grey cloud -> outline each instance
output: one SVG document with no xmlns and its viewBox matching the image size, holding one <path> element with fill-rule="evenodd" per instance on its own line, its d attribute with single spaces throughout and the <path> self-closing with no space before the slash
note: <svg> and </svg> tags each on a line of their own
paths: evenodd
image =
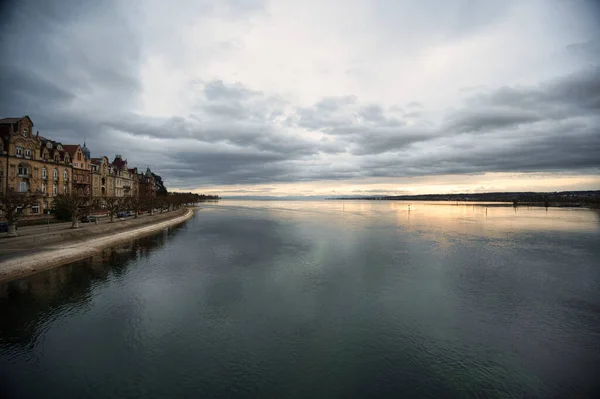
<svg viewBox="0 0 600 399">
<path fill-rule="evenodd" d="M 488 171 L 578 171 L 582 173 L 598 173 L 600 146 L 600 72 L 597 40 L 572 44 L 566 50 L 592 64 L 578 72 L 533 86 L 508 86 L 492 89 L 485 86 L 471 87 L 462 92 L 470 97 L 442 115 L 441 122 L 431 117 L 426 105 L 414 101 L 391 106 L 363 102 L 357 95 L 325 96 L 310 106 L 295 106 L 279 96 L 237 83 L 209 79 L 192 81 L 188 93 L 193 95 L 191 114 L 152 118 L 138 114 L 142 89 L 140 74 L 146 55 L 158 48 L 173 66 L 186 57 L 177 46 L 161 46 L 177 40 L 168 23 L 141 36 L 133 3 L 104 0 L 90 3 L 71 0 L 38 1 L 26 0 L 10 4 L 0 31 L 0 50 L 4 56 L 0 61 L 0 109 L 3 117 L 29 114 L 42 134 L 67 143 L 81 143 L 85 137 L 94 155 L 123 153 L 132 165 L 149 166 L 164 177 L 168 186 L 192 189 L 206 185 L 242 184 L 459 173 L 482 173 Z M 503 19 L 514 2 L 483 6 L 477 3 L 441 0 L 427 3 L 439 11 L 434 15 L 412 4 L 376 2 L 375 11 L 386 15 L 388 32 L 423 32 L 422 26 L 433 19 L 442 29 L 426 33 L 407 44 L 417 50 L 422 43 L 447 35 L 453 40 Z M 264 9 L 262 0 L 229 0 L 222 9 L 204 0 L 190 3 L 204 18 L 212 13 L 235 20 Z M 415 11 L 407 26 L 396 27 L 395 12 Z M 180 9 L 170 14 L 175 20 L 192 18 Z M 154 6 L 170 9 L 172 5 L 156 1 Z M 229 45 L 218 41 L 218 46 L 226 51 Z M 161 22 L 160 11 L 155 17 Z"/>
<path fill-rule="evenodd" d="M 533 123 L 542 119 L 535 111 L 507 108 L 475 108 L 452 114 L 448 118 L 446 128 L 450 130 L 463 132 L 480 131 L 501 128 L 518 125 L 526 123 Z"/>
</svg>

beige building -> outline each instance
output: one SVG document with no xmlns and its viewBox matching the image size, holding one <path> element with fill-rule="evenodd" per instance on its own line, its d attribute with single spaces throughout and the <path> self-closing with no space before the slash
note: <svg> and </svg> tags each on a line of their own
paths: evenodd
<svg viewBox="0 0 600 399">
<path fill-rule="evenodd" d="M 92 196 L 92 181 L 91 168 L 90 153 L 85 144 L 83 148 L 79 145 L 64 145 L 63 148 L 70 154 L 72 161 L 72 180 L 71 185 L 73 192 L 83 196 Z"/>
<path fill-rule="evenodd" d="M 115 175 L 115 197 L 128 197 L 137 196 L 138 190 L 137 168 L 129 169 L 127 166 L 127 159 L 124 160 L 121 155 L 117 154 L 112 164 Z"/>
<path fill-rule="evenodd" d="M 50 140 L 33 133 L 34 124 L 28 116 L 13 118 L 0 119 L 0 194 L 12 191 L 34 194 L 40 197 L 38 204 L 25 211 L 26 216 L 40 215 L 46 210 L 51 208 L 53 198 L 60 194 L 70 192 L 70 184 L 72 172 L 71 157 L 61 144 Z"/>
<path fill-rule="evenodd" d="M 108 157 L 104 156 L 100 158 L 91 158 L 92 186 L 92 197 L 115 197 L 115 175 L 113 166 L 109 162 Z"/>
</svg>

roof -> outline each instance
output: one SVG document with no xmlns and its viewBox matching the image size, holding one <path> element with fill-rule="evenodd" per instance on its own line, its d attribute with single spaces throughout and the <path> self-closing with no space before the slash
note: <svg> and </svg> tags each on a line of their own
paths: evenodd
<svg viewBox="0 0 600 399">
<path fill-rule="evenodd" d="M 63 144 L 62 146 L 64 150 L 65 150 L 73 157 L 74 157 L 77 150 L 80 146 L 78 144 L 74 145 Z"/>
<path fill-rule="evenodd" d="M 6 118 L 0 119 L 0 123 L 5 124 L 14 123 L 18 122 L 24 118 L 22 117 L 18 118 Z"/>
<path fill-rule="evenodd" d="M 120 169 L 125 169 L 127 165 L 127 160 L 125 159 L 124 161 L 123 159 L 119 157 L 115 157 L 115 158 L 112 164 L 117 168 Z"/>
<path fill-rule="evenodd" d="M 0 124 L 5 124 L 16 123 L 26 118 L 30 120 L 31 122 L 31 118 L 28 117 L 30 116 L 24 115 L 26 116 L 18 117 L 11 117 L 0 119 Z"/>
</svg>

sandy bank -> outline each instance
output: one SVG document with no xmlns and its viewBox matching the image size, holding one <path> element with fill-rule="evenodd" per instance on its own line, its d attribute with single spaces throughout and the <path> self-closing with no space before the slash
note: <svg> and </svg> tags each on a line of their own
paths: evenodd
<svg viewBox="0 0 600 399">
<path fill-rule="evenodd" d="M 95 235 L 86 239 L 75 239 L 65 243 L 46 247 L 42 245 L 41 250 L 32 254 L 25 254 L 0 263 L 0 282 L 19 278 L 43 270 L 62 265 L 67 263 L 86 258 L 105 248 L 117 245 L 142 236 L 148 235 L 183 222 L 191 218 L 195 210 L 190 208 L 185 210 L 183 214 L 175 215 L 171 218 L 159 220 L 154 223 L 147 223 L 141 226 L 132 226 L 126 230 L 117 232 L 111 231 L 101 235 Z"/>
</svg>

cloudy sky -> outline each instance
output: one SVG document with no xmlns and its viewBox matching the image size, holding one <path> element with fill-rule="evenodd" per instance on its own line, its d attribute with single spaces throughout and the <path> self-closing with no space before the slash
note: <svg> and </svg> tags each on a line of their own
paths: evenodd
<svg viewBox="0 0 600 399">
<path fill-rule="evenodd" d="M 411 1 L 389 0 L 143 0 L 82 2 L 78 0 L 2 1 L 0 35 L 0 117 L 30 115 L 41 134 L 69 144 L 87 142 L 94 156 L 123 154 L 132 166 L 150 167 L 164 178 L 168 188 L 236 195 L 314 195 L 586 189 L 600 189 L 600 3 L 593 0 L 431 0 Z"/>
</svg>

